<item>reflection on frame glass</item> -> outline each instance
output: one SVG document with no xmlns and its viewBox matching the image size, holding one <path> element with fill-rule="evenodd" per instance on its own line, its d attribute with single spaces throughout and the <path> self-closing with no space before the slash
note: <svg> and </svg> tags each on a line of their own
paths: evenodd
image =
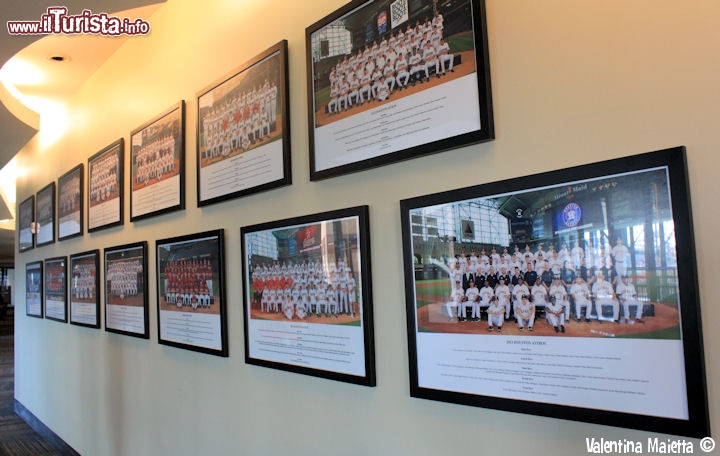
<svg viewBox="0 0 720 456">
<path fill-rule="evenodd" d="M 67 257 L 59 257 L 45 260 L 44 271 L 44 292 L 45 318 L 48 319 L 63 322 L 67 322 L 67 282 L 66 278 L 67 272 Z"/>
<path fill-rule="evenodd" d="M 147 241 L 104 249 L 104 264 L 105 326 L 106 331 L 147 339 L 149 338 L 149 311 L 147 293 Z"/>
<path fill-rule="evenodd" d="M 368 206 L 352 208 L 273 222 L 242 228 L 246 362 L 252 364 L 369 386 L 375 386 L 374 354 L 369 251 Z"/>
<path fill-rule="evenodd" d="M 130 172 L 130 220 L 135 221 L 143 218 L 183 209 L 185 205 L 184 167 L 185 161 L 184 145 L 185 131 L 185 109 L 184 100 L 131 133 L 130 144 L 131 163 Z"/>
<path fill-rule="evenodd" d="M 70 256 L 69 286 L 70 296 L 70 323 L 77 325 L 95 328 L 100 328 L 99 265 L 99 250 L 95 250 Z"/>
<path fill-rule="evenodd" d="M 661 151 L 401 201 L 411 372 L 411 394 L 416 397 L 697 437 L 709 433 L 703 356 L 684 147 Z"/>
<path fill-rule="evenodd" d="M 198 206 L 203 206 L 291 184 L 288 86 L 287 69 L 287 41 L 283 40 L 200 92 L 198 96 L 197 158 L 198 176 L 197 180 Z"/>
<path fill-rule="evenodd" d="M 366 169 L 470 144 L 494 139 L 484 0 L 443 1 L 419 0 L 355 0 L 306 29 L 311 181 Z"/>
<path fill-rule="evenodd" d="M 82 235 L 83 229 L 83 173 L 84 169 L 83 164 L 80 164 L 59 178 L 58 183 L 58 238 L 62 240 Z"/>
<path fill-rule="evenodd" d="M 37 246 L 47 245 L 55 242 L 55 182 L 52 182 L 37 193 L 36 220 L 36 242 Z"/>
<path fill-rule="evenodd" d="M 123 180 L 124 158 L 124 141 L 122 138 L 90 157 L 88 164 L 88 231 L 91 232 L 123 224 Z"/>
<path fill-rule="evenodd" d="M 220 356 L 228 356 L 227 331 L 224 272 L 224 230 L 219 230 L 161 240 L 156 242 L 157 276 L 157 299 L 159 343 Z"/>
</svg>

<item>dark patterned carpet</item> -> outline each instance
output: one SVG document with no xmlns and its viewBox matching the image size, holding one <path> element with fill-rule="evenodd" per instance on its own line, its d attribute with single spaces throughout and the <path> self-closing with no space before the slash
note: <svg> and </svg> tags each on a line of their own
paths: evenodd
<svg viewBox="0 0 720 456">
<path fill-rule="evenodd" d="M 51 446 L 26 424 L 14 411 L 14 341 L 12 316 L 0 321 L 0 456 L 57 455 L 61 454 Z"/>
</svg>

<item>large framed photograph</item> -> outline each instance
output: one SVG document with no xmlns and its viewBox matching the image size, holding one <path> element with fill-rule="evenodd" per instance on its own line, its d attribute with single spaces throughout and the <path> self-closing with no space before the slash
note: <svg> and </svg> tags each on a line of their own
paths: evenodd
<svg viewBox="0 0 720 456">
<path fill-rule="evenodd" d="M 72 324 L 94 328 L 100 328 L 100 300 L 98 292 L 100 288 L 99 261 L 99 250 L 93 250 L 70 256 L 70 283 L 69 287 L 70 293 L 70 323 Z"/>
<path fill-rule="evenodd" d="M 311 181 L 379 166 L 494 138 L 484 0 L 355 0 L 306 29 Z"/>
<path fill-rule="evenodd" d="M 45 318 L 48 319 L 67 323 L 67 257 L 58 257 L 45 260 L 44 273 L 44 290 Z"/>
<path fill-rule="evenodd" d="M 224 263 L 224 230 L 217 230 L 156 241 L 157 279 L 157 298 L 159 342 L 166 345 L 226 357 L 228 353 Z"/>
<path fill-rule="evenodd" d="M 24 252 L 33 249 L 35 245 L 35 197 L 33 194 L 18 205 L 18 214 L 19 252 Z"/>
<path fill-rule="evenodd" d="M 245 359 L 247 363 L 368 386 L 375 386 L 375 378 L 368 206 L 356 207 L 245 227 L 241 229 L 242 244 L 245 327 Z"/>
<path fill-rule="evenodd" d="M 105 331 L 148 339 L 149 335 L 149 310 L 147 294 L 147 242 L 142 242 L 104 249 L 104 270 L 105 284 L 104 288 L 105 302 Z"/>
<path fill-rule="evenodd" d="M 405 266 L 411 393 L 415 397 L 693 437 L 709 435 L 706 383 L 694 248 L 684 146 L 665 150 L 404 200 L 401 205 Z"/>
<path fill-rule="evenodd" d="M 88 179 L 89 183 L 88 196 L 88 232 L 91 232 L 123 224 L 123 181 L 124 159 L 124 140 L 121 138 L 94 155 L 88 160 Z"/>
<path fill-rule="evenodd" d="M 37 246 L 41 246 L 51 244 L 55 242 L 55 181 L 46 186 L 37 193 L 36 220 L 36 242 Z"/>
<path fill-rule="evenodd" d="M 39 318 L 43 318 L 43 289 L 44 285 L 43 278 L 43 261 L 37 261 L 35 262 L 26 263 L 26 315 Z"/>
<path fill-rule="evenodd" d="M 59 178 L 58 183 L 58 239 L 63 240 L 82 235 L 83 231 L 83 183 L 84 167 L 82 163 L 77 166 Z"/>
<path fill-rule="evenodd" d="M 197 180 L 198 206 L 203 206 L 291 184 L 290 135 L 287 65 L 287 41 L 283 40 L 260 54 L 198 93 L 197 158 Z"/>
<path fill-rule="evenodd" d="M 130 200 L 130 220 L 135 221 L 143 218 L 183 209 L 185 205 L 185 183 L 184 178 L 185 150 L 185 105 L 183 100 L 131 133 L 130 142 L 131 161 Z"/>
</svg>

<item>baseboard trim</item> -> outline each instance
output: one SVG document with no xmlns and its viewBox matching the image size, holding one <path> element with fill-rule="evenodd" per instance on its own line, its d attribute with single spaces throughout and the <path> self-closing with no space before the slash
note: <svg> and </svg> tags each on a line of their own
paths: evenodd
<svg viewBox="0 0 720 456">
<path fill-rule="evenodd" d="M 36 432 L 63 456 L 82 456 L 77 452 L 43 423 L 19 401 L 14 400 L 14 412 L 21 418 Z"/>
</svg>

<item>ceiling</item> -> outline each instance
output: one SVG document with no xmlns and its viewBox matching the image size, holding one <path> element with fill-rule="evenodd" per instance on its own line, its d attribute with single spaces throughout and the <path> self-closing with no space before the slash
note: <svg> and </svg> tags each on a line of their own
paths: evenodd
<svg viewBox="0 0 720 456">
<path fill-rule="evenodd" d="M 91 10 L 93 14 L 106 13 L 122 17 L 147 19 L 164 0 L 65 0 L 61 2 L 46 0 L 23 1 L 19 0 L 0 0 L 0 22 L 3 26 L 0 42 L 0 68 L 7 63 L 6 70 L 19 63 L 33 70 L 23 72 L 21 77 L 13 78 L 12 83 L 21 95 L 21 102 L 0 82 L 0 168 L 4 167 L 35 134 L 40 127 L 41 115 L 44 106 L 48 103 L 65 103 L 97 69 L 117 50 L 127 37 L 109 37 L 90 35 L 11 35 L 6 28 L 7 21 L 37 21 L 51 7 L 61 5 L 67 7 L 69 15 L 79 14 L 85 9 Z M 0 228 L 0 263 L 5 263 L 14 256 L 14 231 Z M 1 213 L 7 209 L 5 202 L 0 199 L 0 221 L 5 217 Z M 53 60 L 54 55 L 64 57 L 64 61 Z M 36 79 L 33 74 L 41 75 Z"/>
</svg>

